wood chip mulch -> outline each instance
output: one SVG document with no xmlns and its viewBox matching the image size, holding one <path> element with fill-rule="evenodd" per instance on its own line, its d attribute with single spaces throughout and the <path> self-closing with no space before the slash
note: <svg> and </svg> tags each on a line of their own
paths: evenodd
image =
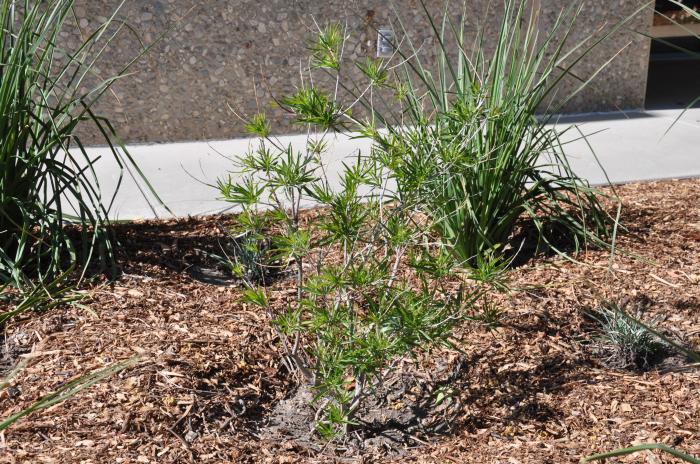
<svg viewBox="0 0 700 464">
<path fill-rule="evenodd" d="M 230 217 L 144 222 L 117 226 L 124 272 L 115 282 L 97 279 L 86 287 L 82 304 L 23 316 L 5 327 L 3 350 L 27 365 L 0 394 L 0 418 L 4 418 L 83 373 L 141 353 L 140 364 L 80 393 L 77 397 L 23 419 L 0 435 L 0 462 L 63 463 L 155 463 L 194 462 L 291 463 L 320 462 L 485 463 L 573 463 L 590 454 L 642 442 L 661 442 L 700 457 L 700 368 L 683 359 L 667 360 L 648 372 L 608 369 L 591 348 L 595 336 L 587 312 L 597 307 L 602 298 L 640 303 L 645 321 L 659 317 L 658 327 L 686 345 L 700 349 L 700 179 L 625 185 L 617 188 L 624 205 L 622 219 L 629 230 L 621 235 L 613 261 L 609 251 L 595 250 L 578 255 L 581 265 L 556 257 L 537 257 L 511 271 L 512 293 L 494 296 L 504 310 L 503 326 L 494 331 L 472 322 L 458 329 L 459 347 L 467 357 L 453 392 L 464 407 L 443 435 L 418 438 L 398 455 L 333 456 L 330 452 L 312 454 L 289 443 L 261 441 L 259 431 L 269 413 L 294 387 L 281 366 L 278 348 L 266 315 L 240 302 L 241 290 L 238 284 L 216 285 L 195 279 L 191 270 L 204 261 L 199 250 L 215 248 L 221 234 L 218 223 Z M 660 463 L 673 461 L 657 453 L 649 452 L 608 462 Z M 278 297 L 287 294 L 284 277 L 272 286 Z M 434 356 L 452 356 L 449 350 L 437 351 Z"/>
</svg>

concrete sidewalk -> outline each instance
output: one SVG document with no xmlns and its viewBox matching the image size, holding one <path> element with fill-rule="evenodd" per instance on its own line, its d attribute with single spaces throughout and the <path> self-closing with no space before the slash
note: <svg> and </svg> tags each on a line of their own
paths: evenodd
<svg viewBox="0 0 700 464">
<path fill-rule="evenodd" d="M 585 134 L 589 134 L 588 144 L 582 139 L 564 145 L 574 171 L 594 184 L 606 184 L 606 179 L 588 145 L 592 147 L 612 183 L 620 183 L 647 180 L 700 176 L 700 109 L 693 109 L 686 112 L 666 135 L 673 122 L 681 113 L 677 110 L 664 110 L 593 115 L 568 116 L 557 125 L 562 128 L 573 123 Z M 217 200 L 216 180 L 234 167 L 230 159 L 246 152 L 255 140 L 238 139 L 222 141 L 178 143 L 128 146 L 129 150 L 155 189 L 176 216 L 182 216 L 218 213 L 227 209 L 227 204 Z M 112 219 L 133 219 L 171 216 L 159 205 L 152 211 L 134 182 L 126 175 L 110 213 Z M 332 142 L 328 155 L 329 171 L 333 172 L 360 150 L 369 148 L 367 141 L 338 137 Z M 106 154 L 97 164 L 96 169 L 105 198 L 110 198 L 117 184 L 118 172 L 116 164 L 107 156 L 105 148 L 93 148 L 88 150 L 92 156 Z M 281 136 L 282 142 L 304 147 L 306 136 Z M 568 132 L 567 140 L 578 138 L 580 133 L 573 129 Z"/>
</svg>

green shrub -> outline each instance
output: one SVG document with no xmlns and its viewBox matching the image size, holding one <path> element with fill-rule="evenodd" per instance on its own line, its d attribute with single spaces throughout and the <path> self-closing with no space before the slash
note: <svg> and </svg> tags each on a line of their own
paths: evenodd
<svg viewBox="0 0 700 464">
<path fill-rule="evenodd" d="M 434 248 L 422 245 L 426 235 L 412 224 L 410 215 L 382 199 L 381 182 L 371 160 L 360 158 L 343 169 L 340 181 L 342 188 L 336 191 L 330 189 L 323 157 L 324 139 L 310 139 L 305 150 L 296 150 L 270 137 L 262 139 L 258 147 L 238 160 L 238 181 L 233 175 L 219 180 L 221 197 L 239 207 L 238 227 L 261 240 L 270 240 L 279 263 L 288 263 L 295 271 L 295 292 L 279 302 L 272 301 L 264 281 L 254 279 L 250 273 L 239 273 L 246 285 L 244 301 L 268 311 L 279 334 L 284 352 L 284 362 L 290 371 L 314 388 L 319 411 L 316 429 L 326 439 L 337 437 L 356 424 L 353 418 L 365 401 L 373 394 L 396 360 L 416 350 L 446 342 L 452 327 L 466 315 L 476 295 L 462 289 L 456 291 L 446 286 L 454 260 L 440 260 Z M 408 254 L 421 255 L 420 264 L 413 267 L 421 285 L 411 284 L 401 263 Z M 303 218 L 301 207 L 312 200 L 324 209 L 317 218 Z M 254 129 L 268 126 L 259 115 L 248 125 Z M 299 121 L 310 122 L 303 114 L 305 103 L 297 107 Z M 274 237 L 264 235 L 269 228 L 274 230 Z"/>
<path fill-rule="evenodd" d="M 96 67 L 102 53 L 124 25 L 115 21 L 113 16 L 89 34 L 76 50 L 64 50 L 59 43 L 67 22 L 73 17 L 73 0 L 30 1 L 0 0 L 0 281 L 24 285 L 28 274 L 36 273 L 49 279 L 79 261 L 85 265 L 97 251 L 105 261 L 112 258 L 112 245 L 106 230 L 108 202 L 104 203 L 93 167 L 95 160 L 89 156 L 76 132 L 81 127 L 90 126 L 110 148 L 111 155 L 121 167 L 129 167 L 145 180 L 129 155 L 121 145 L 109 121 L 95 114 L 92 107 L 116 80 L 125 74 L 133 61 L 129 63 L 116 75 L 105 78 L 98 75 Z M 82 247 L 78 247 L 65 230 L 68 223 L 79 224 Z"/>
</svg>

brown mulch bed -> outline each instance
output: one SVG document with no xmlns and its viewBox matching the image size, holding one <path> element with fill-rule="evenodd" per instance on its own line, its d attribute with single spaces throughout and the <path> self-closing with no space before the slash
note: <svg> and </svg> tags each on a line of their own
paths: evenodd
<svg viewBox="0 0 700 464">
<path fill-rule="evenodd" d="M 11 323 L 5 330 L 2 352 L 26 361 L 26 367 L 0 395 L 0 419 L 9 415 L 82 373 L 141 353 L 141 363 L 83 392 L 75 398 L 23 419 L 0 436 L 0 462 L 122 463 L 175 462 L 259 462 L 572 463 L 589 454 L 641 442 L 661 442 L 700 456 L 700 368 L 674 356 L 645 373 L 607 368 L 592 348 L 594 323 L 585 315 L 604 299 L 626 300 L 643 310 L 645 320 L 661 317 L 658 327 L 690 346 L 700 348 L 700 179 L 624 185 L 618 189 L 624 204 L 622 219 L 629 230 L 621 236 L 613 261 L 609 251 L 596 250 L 578 255 L 581 265 L 556 257 L 538 257 L 511 271 L 512 293 L 495 297 L 505 311 L 502 327 L 494 331 L 470 322 L 457 330 L 460 352 L 438 349 L 427 356 L 446 363 L 458 360 L 459 368 L 449 384 L 451 399 L 461 408 L 439 435 L 415 437 L 408 445 L 384 454 L 378 449 L 357 457 L 327 450 L 313 453 L 290 442 L 265 440 L 262 431 L 272 410 L 295 389 L 282 368 L 274 335 L 265 314 L 240 302 L 241 286 L 224 278 L 211 280 L 205 265 L 210 261 L 202 250 L 216 251 L 221 234 L 218 224 L 232 218 L 208 218 L 118 225 L 124 273 L 114 282 L 97 279 L 87 287 L 82 305 L 27 315 Z M 673 462 L 649 452 L 611 462 Z M 290 292 L 283 275 L 273 285 L 273 293 L 281 299 Z"/>
</svg>

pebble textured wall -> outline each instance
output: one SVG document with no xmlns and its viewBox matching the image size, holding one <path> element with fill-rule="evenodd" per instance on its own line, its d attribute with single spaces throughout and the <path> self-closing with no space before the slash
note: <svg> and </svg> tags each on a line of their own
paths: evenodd
<svg viewBox="0 0 700 464">
<path fill-rule="evenodd" d="M 271 95 L 281 96 L 292 92 L 300 82 L 299 65 L 308 55 L 306 46 L 315 28 L 314 21 L 319 24 L 335 21 L 347 22 L 352 35 L 347 54 L 352 59 L 361 59 L 375 52 L 376 28 L 390 23 L 395 14 L 394 4 L 414 40 L 419 43 L 430 36 L 429 26 L 417 0 L 229 0 L 127 0 L 118 15 L 132 26 L 137 36 L 125 28 L 106 53 L 99 70 L 105 74 L 117 69 L 138 51 L 140 42 L 149 44 L 165 33 L 163 39 L 132 69 L 135 73 L 117 84 L 99 107 L 100 113 L 110 117 L 120 133 L 128 142 L 157 142 L 232 138 L 244 135 L 243 124 L 229 111 L 229 106 L 241 114 L 252 114 L 262 109 L 273 122 L 275 132 L 284 133 L 296 131 L 283 111 L 270 105 Z M 642 36 L 627 32 L 619 35 L 596 51 L 593 59 L 578 70 L 585 75 L 622 49 L 618 57 L 596 80 L 592 87 L 576 97 L 566 108 L 570 111 L 597 111 L 642 107 L 645 91 L 649 43 Z M 603 23 L 613 24 L 620 16 L 633 10 L 646 0 L 583 0 L 583 10 L 574 38 L 591 36 Z M 88 33 L 119 4 L 120 0 L 77 0 L 76 12 L 81 30 Z M 467 0 L 466 15 L 472 23 L 497 23 L 498 17 L 486 13 L 488 4 L 493 12 L 501 1 Z M 546 29 L 569 0 L 540 0 L 544 13 L 540 26 Z M 651 10 L 637 17 L 630 26 L 644 31 L 651 22 Z M 67 30 L 63 38 L 69 47 L 77 45 L 77 34 Z M 422 52 L 429 61 L 434 46 L 427 43 Z M 437 5 L 443 2 L 430 0 L 428 4 Z"/>
</svg>

